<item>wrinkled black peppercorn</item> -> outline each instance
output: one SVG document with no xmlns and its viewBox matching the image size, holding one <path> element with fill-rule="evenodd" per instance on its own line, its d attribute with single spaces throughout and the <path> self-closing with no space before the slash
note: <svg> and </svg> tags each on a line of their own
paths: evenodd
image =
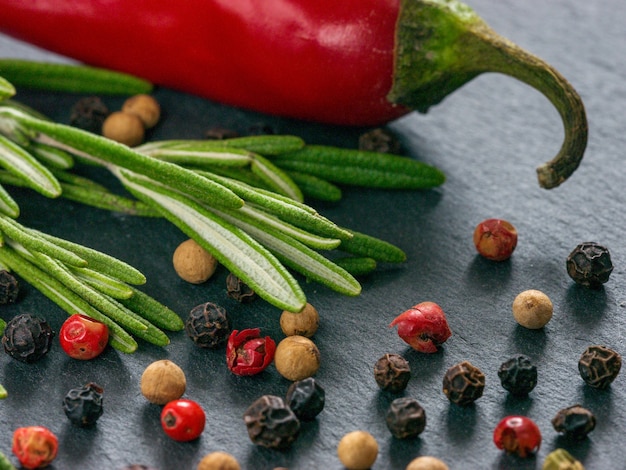
<svg viewBox="0 0 626 470">
<path fill-rule="evenodd" d="M 16 316 L 7 323 L 2 339 L 2 343 L 5 351 L 12 357 L 23 362 L 30 363 L 37 361 L 41 358 L 49 351 L 54 333 L 48 323 L 43 319 L 26 313 Z"/>
<path fill-rule="evenodd" d="M 63 400 L 63 410 L 70 421 L 74 424 L 83 427 L 90 426 L 96 423 L 96 422 L 103 413 L 103 388 L 92 382 L 91 382 L 79 388 L 71 389 L 66 395 Z"/>
<path fill-rule="evenodd" d="M 524 396 L 531 392 L 537 384 L 537 368 L 527 356 L 519 354 L 502 363 L 498 371 L 498 375 L 500 379 L 502 387 L 514 395 L 519 396 Z"/>
<path fill-rule="evenodd" d="M 404 391 L 411 377 L 411 371 L 408 361 L 403 357 L 397 354 L 388 354 L 381 357 L 374 365 L 374 377 L 379 387 L 383 390 L 395 393 Z"/>
<path fill-rule="evenodd" d="M 607 248 L 591 241 L 579 245 L 574 249 L 568 257 L 566 263 L 567 272 L 572 279 L 578 284 L 592 288 L 599 288 L 608 281 L 613 268 L 610 254 Z"/>
<path fill-rule="evenodd" d="M 282 398 L 270 395 L 264 395 L 251 404 L 244 414 L 244 421 L 246 425 L 250 439 L 254 444 L 269 448 L 283 449 L 289 447 L 295 440 L 299 434 L 300 426 L 300 421 L 294 413 L 285 403 Z"/>
<path fill-rule="evenodd" d="M 215 127 L 210 129 L 205 132 L 205 138 L 212 140 L 221 140 L 238 137 L 239 134 L 234 130 L 220 127 Z"/>
<path fill-rule="evenodd" d="M 256 293 L 251 288 L 235 275 L 230 272 L 226 280 L 227 293 L 228 297 L 232 298 L 242 303 L 249 303 L 256 299 Z"/>
<path fill-rule="evenodd" d="M 230 322 L 225 309 L 211 302 L 206 302 L 195 307 L 191 310 L 185 324 L 185 331 L 195 344 L 203 348 L 208 348 L 213 349 L 225 344 L 232 330 Z"/>
<path fill-rule="evenodd" d="M 482 396 L 485 385 L 485 376 L 482 371 L 466 360 L 449 368 L 446 372 L 443 379 L 443 392 L 452 403 L 463 406 L 471 404 L 476 400 Z"/>
<path fill-rule="evenodd" d="M 579 405 L 576 405 L 559 410 L 551 421 L 554 428 L 557 432 L 562 433 L 568 438 L 579 439 L 585 438 L 590 432 L 594 430 L 596 423 L 596 419 L 593 413 Z"/>
<path fill-rule="evenodd" d="M 580 375 L 587 384 L 595 388 L 602 389 L 607 388 L 615 379 L 620 371 L 622 362 L 621 355 L 615 351 L 604 346 L 596 345 L 587 348 L 580 357 L 578 365 Z"/>
<path fill-rule="evenodd" d="M 325 391 L 317 382 L 313 377 L 310 377 L 299 381 L 293 382 L 290 386 L 287 391 L 285 402 L 299 419 L 305 421 L 311 421 L 323 410 L 325 403 Z"/>
<path fill-rule="evenodd" d="M 415 437 L 422 433 L 426 425 L 426 416 L 425 411 L 415 398 L 401 397 L 392 401 L 386 415 L 386 424 L 391 433 L 397 438 L 401 439 Z"/>
<path fill-rule="evenodd" d="M 16 279 L 12 274 L 5 270 L 0 270 L 0 303 L 1 305 L 14 303 L 17 299 L 19 292 L 19 285 Z"/>
<path fill-rule="evenodd" d="M 400 142 L 394 134 L 387 130 L 382 128 L 377 128 L 363 134 L 359 138 L 359 150 L 383 153 L 391 153 L 395 154 L 400 152 L 401 148 Z"/>
<path fill-rule="evenodd" d="M 101 134 L 103 123 L 110 113 L 107 107 L 99 97 L 87 97 L 79 100 L 72 108 L 69 123 L 72 126 L 97 134 Z"/>
</svg>

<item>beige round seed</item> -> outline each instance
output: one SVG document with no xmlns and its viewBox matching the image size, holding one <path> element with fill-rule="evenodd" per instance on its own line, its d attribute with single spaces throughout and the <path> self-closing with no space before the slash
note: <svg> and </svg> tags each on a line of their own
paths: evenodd
<svg viewBox="0 0 626 470">
<path fill-rule="evenodd" d="M 515 299 L 512 306 L 512 310 L 514 318 L 520 325 L 530 329 L 539 329 L 545 326 L 551 320 L 553 313 L 553 304 L 546 294 L 538 290 L 531 289 L 521 292 Z"/>
<path fill-rule="evenodd" d="M 215 273 L 218 263 L 215 257 L 209 253 L 196 242 L 192 239 L 188 239 L 179 245 L 174 252 L 172 261 L 176 273 L 183 279 L 188 282 L 195 284 L 200 284 L 205 282 Z"/>
<path fill-rule="evenodd" d="M 411 461 L 408 465 L 405 470 L 449 470 L 449 467 L 442 461 L 434 457 L 428 456 L 421 456 Z"/>
<path fill-rule="evenodd" d="M 137 115 L 119 111 L 110 114 L 103 123 L 102 128 L 102 135 L 107 138 L 126 145 L 130 147 L 136 146 L 142 143 L 145 137 L 145 130 L 142 122 Z"/>
<path fill-rule="evenodd" d="M 122 106 L 122 111 L 128 113 L 134 114 L 138 116 L 146 129 L 154 127 L 159 121 L 161 112 L 159 104 L 154 97 L 146 94 L 138 94 L 127 99 Z"/>
<path fill-rule="evenodd" d="M 319 326 L 319 315 L 317 310 L 308 302 L 301 312 L 295 312 L 283 311 L 280 318 L 280 325 L 283 332 L 286 336 L 298 335 L 310 338 L 315 334 Z"/>
<path fill-rule="evenodd" d="M 352 431 L 342 437 L 337 448 L 337 452 L 340 462 L 349 470 L 363 470 L 370 469 L 376 460 L 378 453 L 378 444 L 374 437 L 369 433 L 365 431 Z"/>
</svg>

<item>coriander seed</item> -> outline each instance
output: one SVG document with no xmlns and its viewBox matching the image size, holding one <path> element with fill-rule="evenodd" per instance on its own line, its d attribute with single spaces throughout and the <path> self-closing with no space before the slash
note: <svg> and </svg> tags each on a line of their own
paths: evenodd
<svg viewBox="0 0 626 470">
<path fill-rule="evenodd" d="M 578 440 L 584 439 L 589 433 L 595 429 L 596 423 L 595 415 L 587 409 L 579 405 L 575 405 L 559 410 L 551 421 L 555 431 L 564 434 L 566 437 Z"/>
<path fill-rule="evenodd" d="M 512 307 L 513 315 L 518 324 L 529 329 L 539 329 L 545 326 L 551 320 L 553 313 L 553 304 L 546 294 L 538 290 L 531 289 L 521 292 L 514 300 Z"/>
<path fill-rule="evenodd" d="M 172 361 L 165 359 L 163 360 L 158 360 L 150 364 L 144 371 L 141 378 L 140 385 L 141 391 L 143 395 L 149 402 L 160 405 L 164 405 L 169 402 L 181 398 L 186 389 L 186 378 L 182 369 Z"/>
<path fill-rule="evenodd" d="M 274 363 L 277 370 L 283 377 L 289 380 L 294 381 L 302 380 L 314 375 L 318 370 L 320 366 L 320 353 L 318 348 L 310 339 L 303 336 L 293 335 L 285 338 L 277 346 L 274 357 Z"/>
<path fill-rule="evenodd" d="M 449 470 L 449 467 L 441 460 L 437 458 L 430 456 L 420 456 L 409 463 L 405 470 Z"/>
<path fill-rule="evenodd" d="M 215 451 L 204 456 L 197 466 L 196 470 L 240 470 L 240 465 L 235 457 L 228 453 L 220 451 Z"/>
<path fill-rule="evenodd" d="M 610 255 L 609 250 L 605 247 L 594 242 L 586 242 L 579 245 L 571 252 L 566 261 L 566 266 L 568 274 L 577 284 L 594 289 L 598 289 L 609 280 L 609 276 L 613 270 L 613 266 Z"/>
<path fill-rule="evenodd" d="M 411 370 L 408 361 L 403 357 L 398 354 L 388 353 L 378 359 L 374 366 L 374 377 L 379 387 L 383 390 L 394 393 L 398 393 L 405 390 L 411 377 Z"/>
<path fill-rule="evenodd" d="M 340 462 L 349 470 L 365 470 L 370 469 L 376 460 L 378 455 L 378 444 L 375 438 L 371 434 L 366 431 L 359 430 L 350 432 L 343 436 L 339 442 L 337 448 L 337 452 Z"/>
<path fill-rule="evenodd" d="M 485 376 L 482 371 L 468 361 L 464 361 L 449 368 L 446 372 L 443 379 L 443 392 L 451 402 L 461 406 L 469 405 L 482 396 L 485 385 Z"/>
<path fill-rule="evenodd" d="M 290 312 L 286 310 L 282 312 L 279 320 L 281 329 L 286 336 L 298 335 L 310 338 L 315 334 L 319 326 L 319 315 L 317 310 L 311 304 L 307 302 L 304 308 L 299 312 Z"/>
<path fill-rule="evenodd" d="M 193 239 L 188 239 L 180 244 L 175 250 L 172 259 L 174 268 L 177 274 L 184 280 L 193 284 L 200 284 L 206 282 L 215 273 L 218 263 L 215 257 L 208 252 Z"/>
<path fill-rule="evenodd" d="M 416 437 L 424 431 L 426 424 L 426 412 L 416 399 L 407 397 L 401 397 L 392 401 L 386 414 L 386 423 L 389 430 L 393 436 L 399 439 L 411 438 Z"/>
<path fill-rule="evenodd" d="M 139 117 L 134 114 L 126 113 L 121 111 L 117 111 L 110 114 L 103 123 L 102 128 L 102 135 L 114 141 L 121 143 L 130 147 L 134 147 L 142 143 L 145 137 L 145 131 L 144 126 Z"/>
<path fill-rule="evenodd" d="M 620 371 L 622 362 L 621 355 L 615 351 L 605 346 L 595 345 L 587 348 L 582 354 L 579 360 L 578 365 L 579 372 L 582 378 L 589 386 L 600 389 L 606 389 L 615 379 Z"/>
<path fill-rule="evenodd" d="M 159 121 L 161 112 L 159 104 L 154 97 L 146 94 L 138 94 L 127 99 L 122 106 L 122 112 L 133 114 L 137 116 L 141 121 L 145 129 L 149 129 L 155 126 Z"/>
</svg>

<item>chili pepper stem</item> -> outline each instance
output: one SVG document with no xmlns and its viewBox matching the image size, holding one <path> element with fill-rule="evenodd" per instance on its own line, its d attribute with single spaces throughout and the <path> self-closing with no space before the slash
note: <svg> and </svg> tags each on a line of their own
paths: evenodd
<svg viewBox="0 0 626 470">
<path fill-rule="evenodd" d="M 508 75 L 529 85 L 544 94 L 559 112 L 564 126 L 564 140 L 558 153 L 552 160 L 537 167 L 538 180 L 541 187 L 548 189 L 556 187 L 566 180 L 579 166 L 587 144 L 588 127 L 585 109 L 580 97 L 570 83 L 550 65 L 496 33 L 469 7 L 455 0 L 403 0 L 398 23 L 396 42 L 397 52 L 394 84 L 388 97 L 391 101 L 423 112 L 478 75 L 487 72 L 496 72 Z"/>
</svg>

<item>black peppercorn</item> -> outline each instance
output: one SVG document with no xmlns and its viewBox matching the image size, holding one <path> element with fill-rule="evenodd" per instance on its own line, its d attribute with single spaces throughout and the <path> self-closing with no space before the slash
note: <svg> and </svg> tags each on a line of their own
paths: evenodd
<svg viewBox="0 0 626 470">
<path fill-rule="evenodd" d="M 398 354 L 385 354 L 374 364 L 374 377 L 379 387 L 383 390 L 395 393 L 403 391 L 406 388 L 411 376 L 411 372 L 409 364 L 407 360 Z"/>
<path fill-rule="evenodd" d="M 87 97 L 79 100 L 72 108 L 69 123 L 72 126 L 97 134 L 101 134 L 103 123 L 110 113 L 107 107 L 99 97 Z"/>
<path fill-rule="evenodd" d="M 426 416 L 425 411 L 415 398 L 401 397 L 392 401 L 386 415 L 386 424 L 391 433 L 397 438 L 401 439 L 415 437 L 422 433 L 426 425 Z"/>
<path fill-rule="evenodd" d="M 482 396 L 485 385 L 485 376 L 482 371 L 466 360 L 449 368 L 446 372 L 443 379 L 443 392 L 451 402 L 462 406 L 469 405 Z"/>
<path fill-rule="evenodd" d="M 613 269 L 610 253 L 607 248 L 594 242 L 587 242 L 579 245 L 571 252 L 567 259 L 566 264 L 567 271 L 570 277 L 577 283 L 584 286 L 592 288 L 598 288 L 608 281 L 610 275 Z"/>
<path fill-rule="evenodd" d="M 593 413 L 579 405 L 575 405 L 559 410 L 551 422 L 556 432 L 563 433 L 567 438 L 580 439 L 585 438 L 590 432 L 594 430 L 596 423 L 596 419 Z"/>
<path fill-rule="evenodd" d="M 230 322 L 225 309 L 211 302 L 206 302 L 195 307 L 191 310 L 185 324 L 185 331 L 195 344 L 203 348 L 208 348 L 213 349 L 225 344 L 232 330 Z"/>
<path fill-rule="evenodd" d="M 300 426 L 300 422 L 296 415 L 285 403 L 282 398 L 270 395 L 264 395 L 251 404 L 244 414 L 244 421 L 246 425 L 250 439 L 255 444 L 269 448 L 283 449 L 289 447 L 295 440 L 299 434 Z"/>
<path fill-rule="evenodd" d="M 613 350 L 604 346 L 597 345 L 588 347 L 579 358 L 578 368 L 581 376 L 586 383 L 594 388 L 603 389 L 608 387 L 614 380 L 620 372 L 622 361 L 620 354 Z"/>
<path fill-rule="evenodd" d="M 14 303 L 17 299 L 19 291 L 19 285 L 17 280 L 12 274 L 5 270 L 0 270 L 0 303 L 1 305 Z"/>
<path fill-rule="evenodd" d="M 26 313 L 16 316 L 7 323 L 2 339 L 2 343 L 5 351 L 12 357 L 23 362 L 30 363 L 37 361 L 41 358 L 49 351 L 54 334 L 48 323 L 43 319 Z"/>
<path fill-rule="evenodd" d="M 299 419 L 305 421 L 311 421 L 323 410 L 325 403 L 325 391 L 317 382 L 313 377 L 310 377 L 299 381 L 293 382 L 290 386 L 287 391 L 285 402 Z"/>
<path fill-rule="evenodd" d="M 383 153 L 398 153 L 401 149 L 400 143 L 394 134 L 387 130 L 382 128 L 377 128 L 363 134 L 359 138 L 359 150 Z"/>
<path fill-rule="evenodd" d="M 63 409 L 67 417 L 73 424 L 84 427 L 93 425 L 103 413 L 103 388 L 92 382 L 91 382 L 79 388 L 71 389 L 66 395 L 63 400 Z"/>
<path fill-rule="evenodd" d="M 521 354 L 513 357 L 502 363 L 498 371 L 498 375 L 500 379 L 502 387 L 514 395 L 519 396 L 524 396 L 531 392 L 537 384 L 537 368 L 531 362 L 530 358 Z"/>
<path fill-rule="evenodd" d="M 242 303 L 249 303 L 256 299 L 256 293 L 251 288 L 235 275 L 230 272 L 226 280 L 227 293 L 228 297 L 232 298 Z"/>
</svg>

